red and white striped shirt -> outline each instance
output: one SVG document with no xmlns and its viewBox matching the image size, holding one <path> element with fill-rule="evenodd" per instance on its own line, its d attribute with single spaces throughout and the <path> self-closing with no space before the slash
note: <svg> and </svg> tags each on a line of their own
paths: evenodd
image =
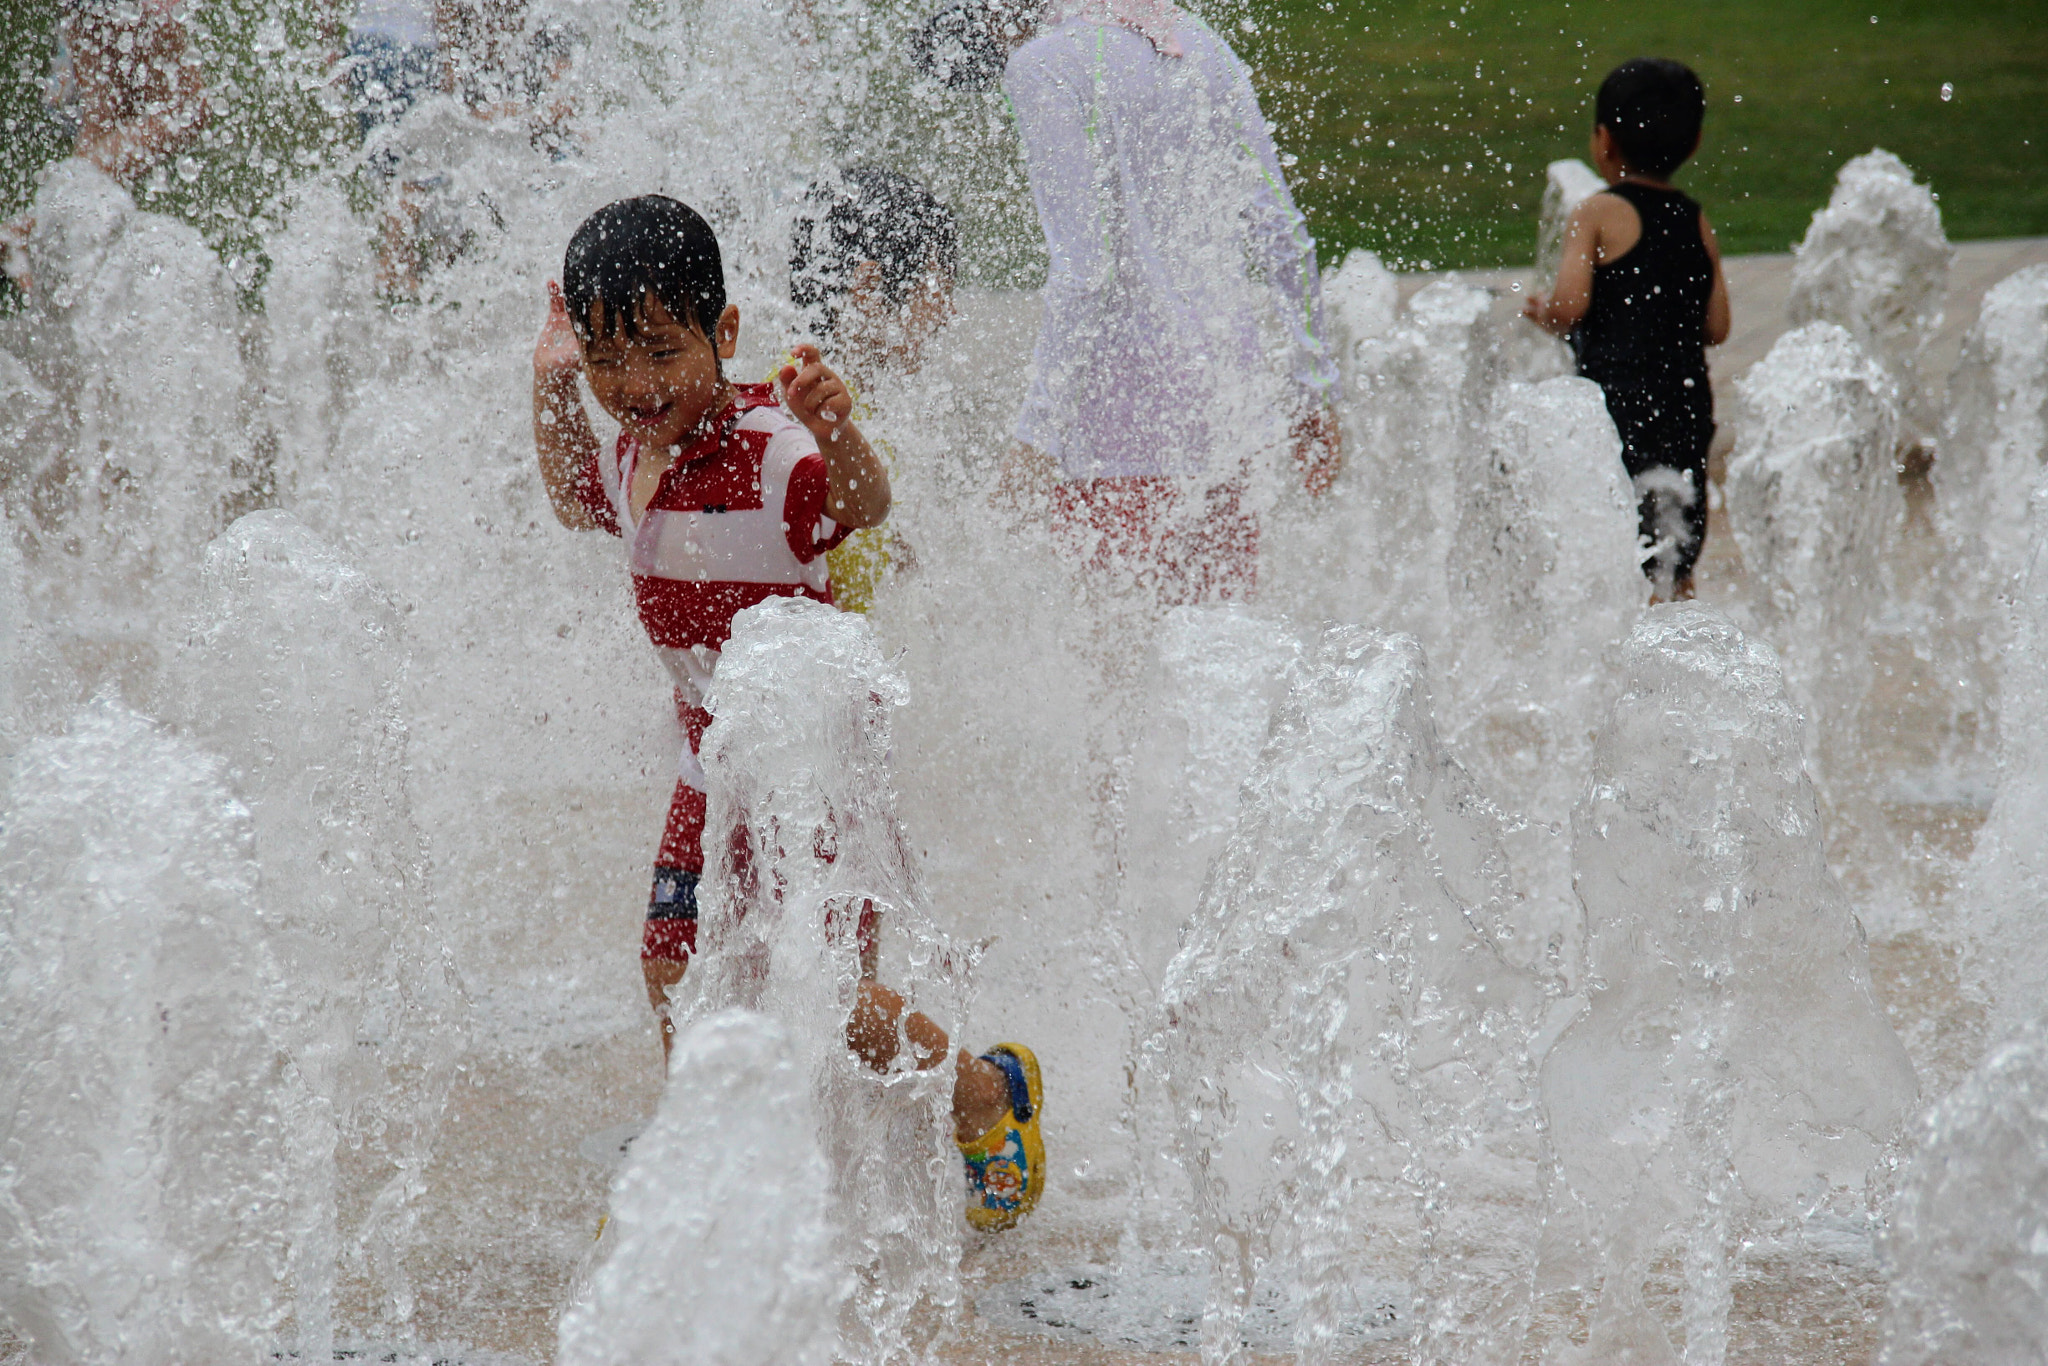
<svg viewBox="0 0 2048 1366">
<path fill-rule="evenodd" d="M 812 435 L 780 405 L 770 385 L 742 385 L 709 432 L 677 455 L 639 519 L 634 518 L 630 494 L 641 450 L 638 441 L 623 432 L 610 458 L 595 454 L 576 481 L 577 496 L 604 530 L 624 538 L 641 622 L 690 705 L 701 705 L 701 694 L 737 613 L 774 596 L 801 596 L 833 602 L 825 553 L 850 533 L 827 517 L 828 472 Z"/>
</svg>

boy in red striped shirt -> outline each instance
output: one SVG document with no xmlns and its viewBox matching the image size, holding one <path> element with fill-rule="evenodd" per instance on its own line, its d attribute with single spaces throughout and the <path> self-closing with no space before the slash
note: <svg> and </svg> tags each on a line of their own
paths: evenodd
<svg viewBox="0 0 2048 1366">
<path fill-rule="evenodd" d="M 850 418 L 852 395 L 812 345 L 798 346 L 780 372 L 781 403 L 770 385 L 734 384 L 723 373 L 737 343 L 739 312 L 726 302 L 719 244 L 703 218 L 673 198 L 647 196 L 613 203 L 587 220 L 572 238 L 534 356 L 534 431 L 542 478 L 557 518 L 572 530 L 605 530 L 625 541 L 640 618 L 672 679 L 685 740 L 679 777 L 657 859 L 642 954 L 644 977 L 670 1046 L 667 989 L 681 979 L 695 945 L 697 883 L 702 873 L 706 801 L 698 748 L 710 716 L 701 702 L 736 613 L 778 595 L 833 601 L 824 554 L 854 530 L 881 524 L 892 502 L 887 470 Z M 1006 1227 L 1036 1205 L 1045 1177 L 1037 1114 L 1042 1092 L 1036 1061 L 1022 1045 L 1002 1044 L 980 1058 L 958 1051 L 953 1105 L 957 1139 L 969 1166 L 969 1220 L 984 1228 Z M 869 1065 L 884 1071 L 907 1041 L 919 1068 L 940 1065 L 952 1049 L 944 1031 L 874 979 L 872 912 L 864 912 L 860 931 L 863 977 L 847 1028 L 848 1045 Z M 613 453 L 603 452 L 582 405 L 578 375 L 622 429 Z"/>
</svg>

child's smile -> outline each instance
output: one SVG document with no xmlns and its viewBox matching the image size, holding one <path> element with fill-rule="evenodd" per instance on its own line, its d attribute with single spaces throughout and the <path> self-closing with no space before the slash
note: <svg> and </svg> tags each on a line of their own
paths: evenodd
<svg viewBox="0 0 2048 1366">
<path fill-rule="evenodd" d="M 663 417 L 674 409 L 674 401 L 664 401 L 656 403 L 627 405 L 628 424 L 651 432 L 658 428 Z"/>
<path fill-rule="evenodd" d="M 737 310 L 729 307 L 718 321 L 716 344 L 697 328 L 677 321 L 658 298 L 649 293 L 629 335 L 621 319 L 604 319 L 594 305 L 590 339 L 584 346 L 584 370 L 598 403 L 645 447 L 661 453 L 687 445 L 702 433 L 726 400 L 728 388 L 719 365 L 722 356 L 730 356 L 737 330 Z"/>
</svg>

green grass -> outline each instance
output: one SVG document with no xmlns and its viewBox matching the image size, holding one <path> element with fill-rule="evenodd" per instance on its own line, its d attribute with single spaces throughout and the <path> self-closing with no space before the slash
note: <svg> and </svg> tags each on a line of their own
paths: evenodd
<svg viewBox="0 0 2048 1366">
<path fill-rule="evenodd" d="M 2048 234 L 2048 0 L 1237 0 L 1188 0 L 1214 17 L 1256 69 L 1265 108 L 1294 163 L 1288 172 L 1328 263 L 1363 245 L 1398 266 L 1471 267 L 1527 261 L 1547 161 L 1585 154 L 1593 88 L 1610 67 L 1636 54 L 1672 55 L 1693 64 L 1709 88 L 1704 148 L 1679 181 L 1704 202 L 1729 252 L 1786 251 L 1802 234 L 1844 160 L 1878 145 L 1899 154 L 1936 188 L 1951 238 Z M 262 276 L 259 238 L 298 169 L 340 151 L 344 130 L 312 100 L 323 34 L 336 28 L 346 0 L 212 0 L 200 7 L 199 42 L 216 77 L 216 117 L 184 178 L 161 170 L 141 191 L 145 202 L 196 223 L 251 292 Z M 902 157 L 962 206 L 991 278 L 1028 278 L 1041 259 L 1007 121 L 994 97 L 946 103 L 946 136 L 917 123 L 921 151 Z M 56 0 L 0 0 L 0 217 L 26 206 L 38 167 L 63 150 L 39 103 Z M 921 12 L 934 0 L 869 0 L 874 9 L 904 4 Z"/>
<path fill-rule="evenodd" d="M 2048 234 L 2048 3 L 2038 0 L 1402 0 L 1254 0 L 1258 32 L 1234 31 L 1285 151 L 1298 158 L 1289 174 L 1327 262 L 1360 245 L 1378 251 L 1392 264 L 1467 267 L 1526 262 L 1531 257 L 1546 162 L 1586 154 L 1593 93 L 1606 70 L 1635 55 L 1671 56 L 1694 66 L 1709 89 L 1703 149 L 1678 182 L 1703 202 L 1728 252 L 1783 252 L 1801 237 L 1844 160 L 1879 145 L 1899 155 L 1936 189 L 1951 239 Z"/>
</svg>

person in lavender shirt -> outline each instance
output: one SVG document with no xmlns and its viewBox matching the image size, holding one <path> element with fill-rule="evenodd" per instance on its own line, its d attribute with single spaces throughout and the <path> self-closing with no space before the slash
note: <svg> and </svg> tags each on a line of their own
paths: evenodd
<svg viewBox="0 0 2048 1366">
<path fill-rule="evenodd" d="M 1323 336 L 1315 247 L 1290 193 L 1245 66 L 1217 32 L 1166 0 L 961 0 L 929 18 L 913 38 L 912 61 L 929 76 L 957 89 L 1001 85 L 1014 111 L 1050 261 L 1041 334 L 1003 483 L 1009 495 L 1042 505 L 1063 548 L 1124 586 L 1154 590 L 1165 604 L 1246 597 L 1256 587 L 1258 471 L 1274 449 L 1289 450 L 1311 494 L 1325 490 L 1338 467 L 1338 432 L 1330 406 L 1337 371 Z"/>
</svg>

